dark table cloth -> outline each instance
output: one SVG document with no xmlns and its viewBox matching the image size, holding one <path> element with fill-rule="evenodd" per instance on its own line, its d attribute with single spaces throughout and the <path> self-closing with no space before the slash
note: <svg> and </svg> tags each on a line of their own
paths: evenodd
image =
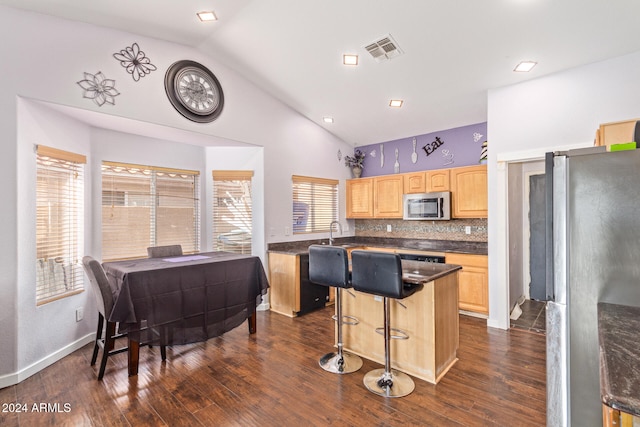
<svg viewBox="0 0 640 427">
<path fill-rule="evenodd" d="M 166 345 L 184 344 L 203 341 L 222 334 L 238 326 L 250 316 L 255 314 L 256 308 L 269 286 L 263 266 L 258 257 L 224 252 L 210 252 L 193 255 L 185 255 L 178 257 L 150 258 L 104 263 L 103 267 L 114 290 L 115 304 L 109 320 L 120 324 L 120 332 L 137 333 L 142 330 L 146 332 L 140 341 Z"/>
</svg>

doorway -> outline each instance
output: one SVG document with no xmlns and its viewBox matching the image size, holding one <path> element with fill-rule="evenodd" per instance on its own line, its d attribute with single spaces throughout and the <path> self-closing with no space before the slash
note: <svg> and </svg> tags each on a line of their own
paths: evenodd
<svg viewBox="0 0 640 427">
<path fill-rule="evenodd" d="M 508 177 L 509 258 L 510 327 L 541 333 L 545 333 L 546 323 L 546 302 L 545 219 L 545 184 L 544 161 L 529 161 L 531 162 L 509 163 Z"/>
</svg>

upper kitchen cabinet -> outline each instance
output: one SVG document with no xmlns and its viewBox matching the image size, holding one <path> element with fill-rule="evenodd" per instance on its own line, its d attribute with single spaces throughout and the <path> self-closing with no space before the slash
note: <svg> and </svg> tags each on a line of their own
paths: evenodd
<svg viewBox="0 0 640 427">
<path fill-rule="evenodd" d="M 402 198 L 404 182 L 402 175 L 387 175 L 385 176 L 379 176 L 374 178 L 374 217 L 379 218 L 403 218 L 403 198 Z"/>
<path fill-rule="evenodd" d="M 346 218 L 373 218 L 374 212 L 374 201 L 373 178 L 359 178 L 346 181 Z"/>
<path fill-rule="evenodd" d="M 435 192 L 450 191 L 450 169 L 441 169 L 439 170 L 435 170 L 407 173 L 403 174 L 404 182 L 404 194 L 410 194 L 430 192 Z"/>
<path fill-rule="evenodd" d="M 346 181 L 346 218 L 402 218 L 403 212 L 402 199 L 404 179 L 402 175 L 388 175 L 369 178 L 359 178 Z"/>
<path fill-rule="evenodd" d="M 403 193 L 406 194 L 423 193 L 427 191 L 426 176 L 426 172 L 414 172 L 412 173 L 407 173 L 403 174 L 403 186 L 404 190 Z"/>
<path fill-rule="evenodd" d="M 487 169 L 485 165 L 455 168 L 450 170 L 450 180 L 452 196 L 452 217 L 457 218 L 486 218 L 488 209 Z"/>
<path fill-rule="evenodd" d="M 426 192 L 437 192 L 450 191 L 451 188 L 450 183 L 450 169 L 441 169 L 439 170 L 432 170 L 426 172 Z"/>
</svg>

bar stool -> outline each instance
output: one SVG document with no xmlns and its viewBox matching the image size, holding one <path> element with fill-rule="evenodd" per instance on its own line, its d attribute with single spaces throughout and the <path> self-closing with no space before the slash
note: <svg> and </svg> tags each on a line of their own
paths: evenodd
<svg viewBox="0 0 640 427">
<path fill-rule="evenodd" d="M 390 339 L 409 339 L 408 335 L 403 331 L 390 327 L 390 299 L 404 299 L 422 288 L 422 285 L 410 285 L 403 283 L 402 274 L 401 258 L 398 254 L 369 251 L 352 251 L 351 255 L 352 261 L 352 287 L 358 291 L 384 297 L 384 327 L 375 329 L 379 334 L 383 330 L 385 349 L 385 369 L 375 369 L 366 374 L 363 381 L 368 390 L 381 396 L 388 397 L 402 397 L 411 393 L 415 387 L 413 380 L 407 374 L 391 369 L 390 354 Z"/>
<path fill-rule="evenodd" d="M 358 323 L 357 319 L 351 316 L 342 316 L 342 290 L 351 287 L 347 251 L 341 247 L 326 245 L 310 245 L 309 250 L 309 280 L 316 284 L 336 288 L 336 315 L 332 317 L 337 323 L 337 352 L 328 353 L 321 357 L 319 361 L 320 366 L 327 371 L 339 374 L 351 373 L 360 369 L 363 363 L 359 356 L 343 352 L 342 329 L 343 324 L 354 325 Z"/>
</svg>

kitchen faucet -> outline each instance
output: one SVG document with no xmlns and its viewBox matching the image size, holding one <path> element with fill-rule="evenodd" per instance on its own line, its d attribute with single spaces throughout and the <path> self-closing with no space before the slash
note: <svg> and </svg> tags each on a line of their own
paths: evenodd
<svg viewBox="0 0 640 427">
<path fill-rule="evenodd" d="M 340 222 L 335 220 L 330 223 L 329 234 L 329 245 L 333 245 L 333 237 L 332 232 L 334 223 L 335 224 L 337 224 L 340 234 L 342 234 L 342 230 Z"/>
</svg>

